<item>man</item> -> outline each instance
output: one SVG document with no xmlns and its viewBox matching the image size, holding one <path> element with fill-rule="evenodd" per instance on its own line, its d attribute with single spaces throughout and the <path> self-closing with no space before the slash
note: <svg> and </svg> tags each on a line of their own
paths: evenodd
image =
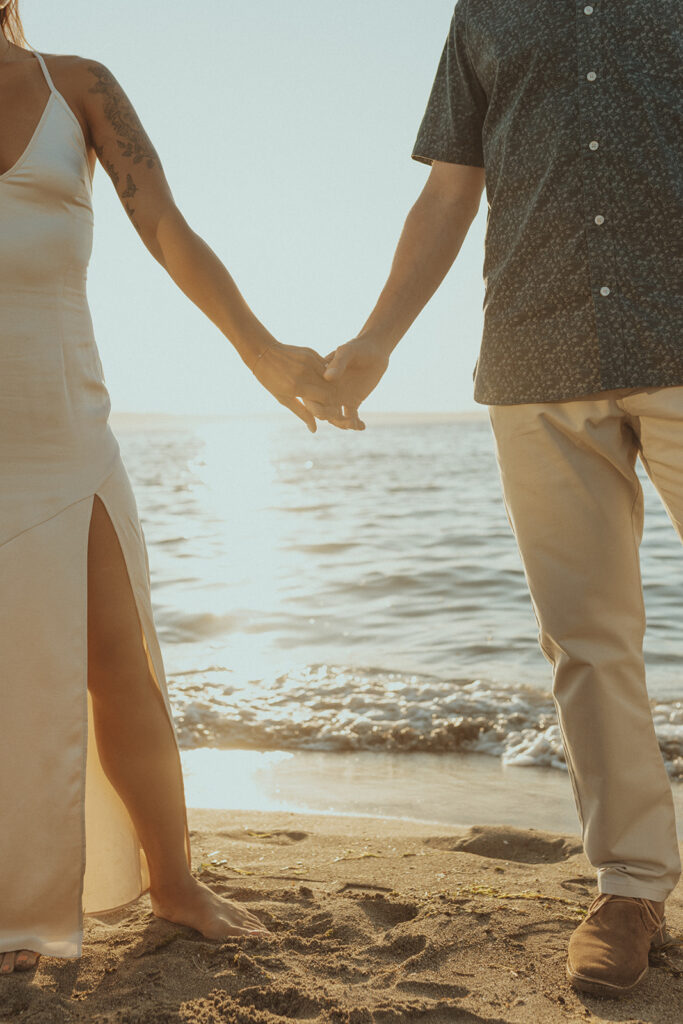
<svg viewBox="0 0 683 1024">
<path fill-rule="evenodd" d="M 644 506 L 634 466 L 638 454 L 683 538 L 683 359 L 678 212 L 680 208 L 680 29 L 676 0 L 516 0 L 459 0 L 412 157 L 432 165 L 427 184 L 407 218 L 386 286 L 359 336 L 337 350 L 325 374 L 336 382 L 350 422 L 359 428 L 358 407 L 386 371 L 391 352 L 437 288 L 459 252 L 486 183 L 489 210 L 484 261 L 485 290 L 483 343 L 475 372 L 475 399 L 489 406 L 508 515 L 519 545 L 538 622 L 540 646 L 553 667 L 553 692 L 587 857 L 597 871 L 599 893 L 568 943 L 567 977 L 578 990 L 617 997 L 631 992 L 648 971 L 648 950 L 666 942 L 664 903 L 682 873 L 671 789 L 653 727 L 645 681 L 642 642 L 645 624 L 638 554 Z"/>
</svg>

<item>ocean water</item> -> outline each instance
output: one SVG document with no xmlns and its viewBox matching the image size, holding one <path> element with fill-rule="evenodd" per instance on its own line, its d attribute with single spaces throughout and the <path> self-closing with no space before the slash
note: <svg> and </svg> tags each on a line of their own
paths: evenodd
<svg viewBox="0 0 683 1024">
<path fill-rule="evenodd" d="M 382 753 L 406 766 L 429 754 L 486 755 L 507 766 L 566 771 L 547 663 L 538 649 L 536 625 L 517 549 L 504 510 L 490 427 L 486 416 L 369 417 L 365 433 L 339 432 L 323 424 L 315 436 L 286 413 L 255 419 L 111 415 L 135 493 L 149 553 L 154 611 L 182 750 L 338 752 L 365 758 L 368 752 Z M 646 524 L 641 553 L 648 626 L 645 648 L 649 693 L 661 749 L 672 781 L 683 781 L 683 630 L 681 626 L 681 545 L 653 488 L 639 467 L 646 498 Z"/>
</svg>

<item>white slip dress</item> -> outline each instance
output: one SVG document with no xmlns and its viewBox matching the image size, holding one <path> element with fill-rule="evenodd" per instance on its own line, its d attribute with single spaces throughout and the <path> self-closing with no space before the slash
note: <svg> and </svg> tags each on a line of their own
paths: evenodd
<svg viewBox="0 0 683 1024">
<path fill-rule="evenodd" d="M 92 701 L 87 685 L 87 545 L 94 495 L 102 500 L 120 542 L 138 612 L 142 639 L 150 672 L 163 697 L 176 747 L 178 743 L 152 610 L 147 549 L 131 485 L 109 422 L 110 401 L 95 340 L 86 293 L 86 277 L 93 232 L 92 185 L 84 138 L 78 119 L 53 83 L 42 56 L 35 51 L 51 93 L 30 142 L 15 164 L 0 176 L 0 952 L 25 948 L 50 956 L 75 959 L 82 954 L 83 915 L 113 909 L 131 902 L 149 889 L 148 863 L 129 813 L 101 767 L 93 722 Z M 190 837 L 185 820 L 186 857 L 191 868 Z"/>
</svg>

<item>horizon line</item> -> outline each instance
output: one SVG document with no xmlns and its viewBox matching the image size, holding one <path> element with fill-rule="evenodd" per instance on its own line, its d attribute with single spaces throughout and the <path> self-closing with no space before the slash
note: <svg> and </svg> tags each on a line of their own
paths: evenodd
<svg viewBox="0 0 683 1024">
<path fill-rule="evenodd" d="M 144 421 L 178 421 L 182 420 L 205 421 L 216 421 L 240 419 L 279 419 L 282 415 L 280 411 L 242 413 L 238 412 L 224 413 L 174 413 L 161 411 L 111 410 L 110 421 L 118 421 L 125 425 L 137 420 Z M 360 412 L 364 420 L 376 422 L 383 420 L 409 420 L 434 421 L 480 419 L 487 418 L 486 409 L 456 410 L 409 411 L 376 411 Z"/>
</svg>

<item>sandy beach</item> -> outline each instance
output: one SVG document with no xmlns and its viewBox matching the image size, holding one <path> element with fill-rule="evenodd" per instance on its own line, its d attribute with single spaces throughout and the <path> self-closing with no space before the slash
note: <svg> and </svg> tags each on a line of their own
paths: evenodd
<svg viewBox="0 0 683 1024">
<path fill-rule="evenodd" d="M 600 1000 L 572 992 L 565 979 L 566 943 L 597 891 L 593 871 L 583 854 L 578 835 L 502 826 L 455 827 L 385 819 L 290 813 L 190 809 L 194 873 L 217 892 L 248 903 L 273 934 L 216 942 L 152 915 L 148 894 L 121 910 L 86 917 L 83 957 L 76 961 L 42 957 L 35 971 L 2 978 L 0 1022 L 128 1024 L 279 1024 L 293 1020 L 331 1024 L 399 1024 L 413 1020 L 435 1024 L 581 1021 L 677 1024 L 683 1019 L 683 894 L 679 887 L 667 901 L 667 927 L 679 944 L 651 958 L 651 971 L 637 994 L 626 1000 Z"/>
</svg>

